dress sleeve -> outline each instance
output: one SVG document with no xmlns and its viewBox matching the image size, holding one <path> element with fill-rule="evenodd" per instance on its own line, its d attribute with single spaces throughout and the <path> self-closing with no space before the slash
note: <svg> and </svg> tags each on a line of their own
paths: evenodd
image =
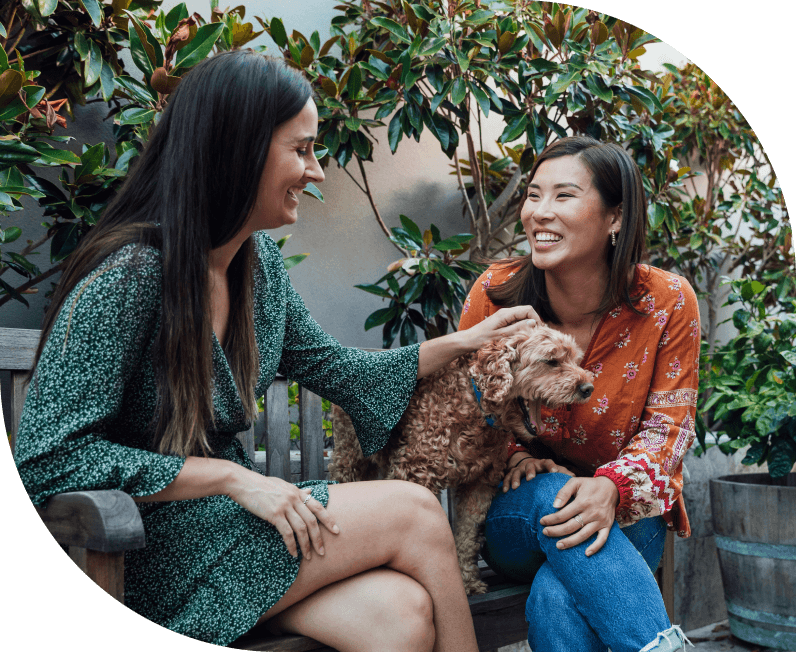
<svg viewBox="0 0 796 652">
<path fill-rule="evenodd" d="M 684 278 L 671 276 L 672 282 L 679 294 L 659 341 L 650 388 L 641 416 L 639 429 L 620 452 L 617 459 L 598 468 L 594 476 L 606 476 L 615 482 L 620 494 L 620 500 L 616 510 L 617 521 L 622 527 L 646 517 L 662 515 L 670 511 L 682 493 L 682 459 L 695 438 L 695 418 L 697 395 L 700 346 L 700 320 L 696 295 Z M 650 319 L 662 316 L 657 313 Z"/>
<path fill-rule="evenodd" d="M 121 249 L 78 285 L 66 300 L 46 342 L 29 388 L 20 421 L 16 452 L 16 463 L 23 483 L 34 504 L 42 505 L 50 495 L 70 491 L 108 489 L 122 490 L 135 497 L 155 494 L 172 482 L 182 467 L 185 459 L 160 454 L 110 441 L 109 426 L 120 412 L 132 376 L 157 323 L 160 303 L 160 275 L 157 265 L 132 265 Z M 155 252 L 141 255 L 155 257 Z"/>
<path fill-rule="evenodd" d="M 343 408 L 350 416 L 365 455 L 371 455 L 385 446 L 393 429 L 407 407 L 417 382 L 419 344 L 378 352 L 367 352 L 354 348 L 343 347 L 336 339 L 325 333 L 310 315 L 303 301 L 290 283 L 285 272 L 286 301 L 287 305 L 284 341 L 279 372 Z"/>
</svg>

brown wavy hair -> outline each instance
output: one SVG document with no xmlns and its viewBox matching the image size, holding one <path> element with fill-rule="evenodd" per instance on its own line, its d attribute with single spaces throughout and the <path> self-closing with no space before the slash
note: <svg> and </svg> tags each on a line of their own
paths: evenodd
<svg viewBox="0 0 796 652">
<path fill-rule="evenodd" d="M 576 156 L 591 173 L 593 183 L 606 207 L 610 209 L 622 204 L 622 227 L 618 233 L 616 246 L 608 247 L 609 281 L 599 306 L 593 313 L 600 314 L 614 306 L 624 303 L 637 313 L 642 314 L 633 304 L 639 297 L 631 296 L 628 270 L 641 261 L 645 253 L 647 219 L 646 200 L 640 171 L 630 155 L 621 147 L 612 143 L 604 143 L 587 136 L 572 136 L 553 142 L 539 155 L 529 174 L 529 184 L 542 163 L 548 160 L 565 156 Z M 496 262 L 520 265 L 515 275 L 502 284 L 486 289 L 487 296 L 497 306 L 531 305 L 544 321 L 556 324 L 561 323 L 550 305 L 545 282 L 545 271 L 533 266 L 532 255 L 506 258 Z"/>
<path fill-rule="evenodd" d="M 162 253 L 162 313 L 152 355 L 158 398 L 151 425 L 154 449 L 182 456 L 210 452 L 206 431 L 213 427 L 212 370 L 213 335 L 208 277 L 208 253 L 233 239 L 242 228 L 253 207 L 274 129 L 300 112 L 312 94 L 306 78 L 279 59 L 269 58 L 248 49 L 217 54 L 193 67 L 178 85 L 142 153 L 138 156 L 123 186 L 100 220 L 68 259 L 68 264 L 44 318 L 35 364 L 69 293 L 98 267 L 108 256 L 127 244 L 157 247 Z M 257 415 L 255 389 L 259 364 L 253 324 L 253 289 L 254 245 L 251 237 L 241 247 L 228 268 L 230 300 L 229 327 L 224 347 L 248 420 Z"/>
</svg>

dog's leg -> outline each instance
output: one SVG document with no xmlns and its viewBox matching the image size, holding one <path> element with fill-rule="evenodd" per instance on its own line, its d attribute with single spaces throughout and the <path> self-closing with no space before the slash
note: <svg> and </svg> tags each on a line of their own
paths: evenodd
<svg viewBox="0 0 796 652">
<path fill-rule="evenodd" d="M 456 489 L 457 504 L 456 508 L 455 541 L 458 559 L 466 592 L 470 595 L 482 594 L 487 591 L 487 584 L 480 580 L 480 573 L 477 563 L 477 558 L 481 543 L 481 528 L 495 491 L 494 487 L 485 482 L 486 478 L 480 479 L 468 485 L 461 486 Z"/>
</svg>

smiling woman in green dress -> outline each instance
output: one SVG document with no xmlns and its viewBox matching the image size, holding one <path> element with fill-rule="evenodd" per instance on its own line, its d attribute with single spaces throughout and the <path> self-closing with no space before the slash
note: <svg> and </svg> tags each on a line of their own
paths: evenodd
<svg viewBox="0 0 796 652">
<path fill-rule="evenodd" d="M 246 50 L 217 55 L 195 67 L 181 82 L 125 184 L 101 220 L 72 256 L 45 319 L 36 365 L 20 425 L 16 461 L 33 503 L 45 506 L 48 496 L 65 491 L 103 489 L 125 490 L 139 503 L 147 538 L 147 548 L 126 554 L 125 603 L 143 616 L 175 631 L 224 646 L 265 618 L 275 630 L 307 634 L 340 650 L 477 650 L 448 522 L 432 493 L 401 480 L 331 485 L 320 481 L 297 486 L 257 472 L 234 435 L 248 428 L 256 413 L 255 397 L 263 394 L 279 370 L 342 406 L 351 416 L 366 455 L 381 449 L 405 408 L 418 379 L 492 339 L 531 328 L 529 308 L 506 309 L 468 330 L 413 346 L 373 354 L 345 348 L 318 327 L 291 286 L 276 244 L 262 231 L 295 222 L 301 189 L 324 178 L 312 148 L 317 131 L 317 112 L 307 80 L 281 62 Z"/>
</svg>

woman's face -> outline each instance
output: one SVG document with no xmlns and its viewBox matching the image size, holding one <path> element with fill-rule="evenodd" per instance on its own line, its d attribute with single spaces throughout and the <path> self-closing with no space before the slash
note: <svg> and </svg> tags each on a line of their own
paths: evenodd
<svg viewBox="0 0 796 652">
<path fill-rule="evenodd" d="M 606 249 L 610 246 L 610 234 L 613 229 L 618 234 L 621 227 L 621 205 L 614 208 L 607 208 L 592 181 L 592 175 L 576 156 L 564 156 L 547 160 L 539 166 L 528 188 L 528 194 L 521 212 L 521 220 L 530 246 L 533 265 L 538 268 L 550 271 L 566 271 L 578 267 L 583 268 L 606 264 Z"/>
<path fill-rule="evenodd" d="M 325 176 L 315 156 L 313 146 L 318 131 L 318 115 L 316 106 L 311 98 L 297 115 L 276 127 L 272 135 L 269 151 L 258 188 L 257 198 L 249 218 L 254 230 L 271 229 L 295 223 L 297 219 L 297 210 L 302 191 L 309 182 L 318 183 L 323 181 Z"/>
</svg>

